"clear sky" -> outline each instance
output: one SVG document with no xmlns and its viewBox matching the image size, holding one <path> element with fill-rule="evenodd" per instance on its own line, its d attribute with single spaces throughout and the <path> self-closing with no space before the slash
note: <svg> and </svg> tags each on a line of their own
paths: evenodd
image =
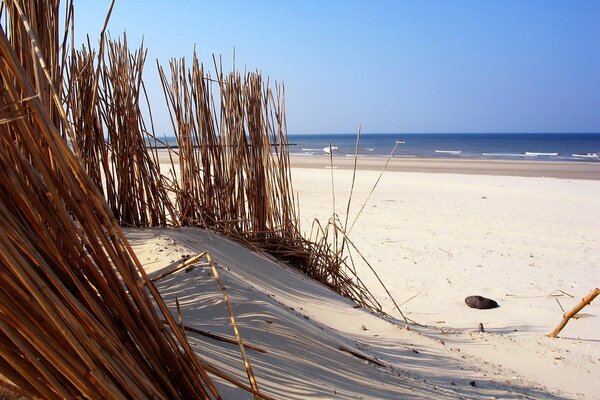
<svg viewBox="0 0 600 400">
<path fill-rule="evenodd" d="M 273 80 L 285 82 L 289 133 L 316 133 L 355 132 L 360 124 L 366 133 L 457 132 L 600 132 L 600 1 L 384 1 L 318 0 L 226 1 L 159 1 L 117 0 L 109 28 L 113 38 L 126 30 L 130 46 L 138 45 L 143 35 L 149 51 L 145 79 L 149 87 L 159 128 L 169 129 L 155 65 L 157 57 L 165 67 L 170 57 L 190 56 L 195 44 L 202 61 L 211 66 L 213 53 L 222 55 L 230 66 L 234 47 L 238 68 L 259 69 Z M 75 2 L 77 39 L 88 33 L 97 39 L 109 2 L 81 0 Z"/>
</svg>

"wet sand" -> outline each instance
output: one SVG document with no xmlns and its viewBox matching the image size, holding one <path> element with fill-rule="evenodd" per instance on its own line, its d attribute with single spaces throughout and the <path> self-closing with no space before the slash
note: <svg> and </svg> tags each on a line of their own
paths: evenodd
<svg viewBox="0 0 600 400">
<path fill-rule="evenodd" d="M 557 162 L 514 160 L 477 160 L 443 159 L 403 158 L 391 158 L 386 170 L 390 171 L 409 172 L 441 173 L 506 176 L 537 177 L 545 177 L 569 179 L 600 180 L 600 162 Z M 293 168 L 330 168 L 330 158 L 325 156 L 291 156 L 291 163 Z M 383 157 L 359 157 L 357 162 L 358 170 L 382 170 L 387 160 Z M 354 165 L 354 157 L 338 157 L 333 157 L 333 167 L 340 169 L 352 169 Z"/>
</svg>

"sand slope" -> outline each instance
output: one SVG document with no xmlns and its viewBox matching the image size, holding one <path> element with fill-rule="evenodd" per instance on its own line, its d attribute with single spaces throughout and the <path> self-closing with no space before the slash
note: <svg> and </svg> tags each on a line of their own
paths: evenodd
<svg viewBox="0 0 600 400">
<path fill-rule="evenodd" d="M 260 389 L 282 399 L 331 398 L 360 399 L 435 398 L 561 398 L 561 392 L 551 396 L 544 386 L 527 380 L 510 370 L 481 360 L 464 352 L 460 343 L 428 336 L 415 331 L 410 332 L 363 309 L 354 308 L 352 303 L 294 271 L 226 239 L 202 230 L 188 229 L 128 229 L 127 235 L 140 259 L 150 273 L 155 273 L 184 256 L 208 250 L 217 262 L 230 295 L 242 335 L 247 342 L 264 348 L 266 353 L 248 351 Z M 175 298 L 179 299 L 186 325 L 217 333 L 232 335 L 221 293 L 206 267 L 199 267 L 190 272 L 181 271 L 157 282 L 157 286 L 173 310 Z M 197 352 L 214 364 L 245 380 L 239 353 L 234 346 L 190 333 L 188 337 Z M 221 385 L 225 398 L 250 398 L 246 393 L 227 385 Z M 378 360 L 383 366 L 376 365 L 339 350 L 340 345 Z"/>
</svg>

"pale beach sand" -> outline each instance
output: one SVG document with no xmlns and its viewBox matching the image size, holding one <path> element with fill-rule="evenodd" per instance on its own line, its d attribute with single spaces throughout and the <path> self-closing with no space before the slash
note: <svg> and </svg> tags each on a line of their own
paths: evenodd
<svg viewBox="0 0 600 400">
<path fill-rule="evenodd" d="M 481 163 L 475 170 L 462 163 L 460 173 L 386 171 L 349 236 L 380 275 L 408 317 L 425 326 L 413 326 L 411 332 L 360 308 L 294 271 L 220 237 L 197 229 L 127 230 L 135 250 L 149 272 L 158 271 L 184 256 L 208 250 L 219 263 L 243 337 L 267 352 L 248 351 L 260 387 L 276 397 L 289 399 L 368 398 L 600 398 L 600 300 L 585 308 L 580 319 L 570 321 L 557 340 L 545 336 L 559 323 L 564 309 L 568 310 L 593 288 L 599 286 L 600 180 L 583 179 L 581 174 L 568 179 L 534 177 L 521 163 L 502 162 L 502 171 L 511 170 L 518 176 L 505 176 L 497 171 L 482 174 Z M 186 324 L 217 333 L 232 335 L 219 287 L 203 267 L 188 273 L 180 272 L 160 281 L 158 287 L 174 310 L 175 297 L 180 301 Z M 315 216 L 325 223 L 332 213 L 331 168 L 319 161 L 292 168 L 294 188 L 298 192 L 303 230 L 308 231 Z M 235 347 L 191 334 L 187 335 L 200 354 L 244 380 L 239 354 Z M 360 159 L 349 219 L 353 220 L 379 176 L 378 170 L 366 168 Z M 343 222 L 353 173 L 334 159 L 336 209 Z M 357 264 L 363 279 L 393 317 L 401 319 L 367 267 Z M 478 294 L 495 299 L 501 307 L 491 310 L 473 310 L 464 305 L 464 297 Z M 338 350 L 341 345 L 380 361 L 381 367 Z M 563 162 L 555 169 L 586 168 L 596 171 L 596 165 Z M 231 387 L 223 387 L 225 398 L 247 398 L 245 394 Z M 481 322 L 486 332 L 478 332 Z"/>
</svg>

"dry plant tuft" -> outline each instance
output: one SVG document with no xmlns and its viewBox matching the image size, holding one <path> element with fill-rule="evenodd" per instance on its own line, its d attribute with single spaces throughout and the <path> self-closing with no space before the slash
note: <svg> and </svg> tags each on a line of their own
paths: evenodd
<svg viewBox="0 0 600 400">
<path fill-rule="evenodd" d="M 194 53 L 191 68 L 187 67 L 184 59 L 170 61 L 170 78 L 159 64 L 159 71 L 177 142 L 177 151 L 171 149 L 171 160 L 178 159 L 178 172 L 172 161 L 172 186 L 175 192 L 180 224 L 208 228 L 224 234 L 286 262 L 341 294 L 373 309 L 381 310 L 380 306 L 360 280 L 353 268 L 348 267 L 343 256 L 332 247 L 326 235 L 315 242 L 301 236 L 291 176 L 285 115 L 284 86 L 276 84 L 273 91 L 259 72 L 244 72 L 235 71 L 225 74 L 215 59 L 216 79 L 207 72 Z M 218 97 L 215 103 L 214 86 Z"/>
</svg>

